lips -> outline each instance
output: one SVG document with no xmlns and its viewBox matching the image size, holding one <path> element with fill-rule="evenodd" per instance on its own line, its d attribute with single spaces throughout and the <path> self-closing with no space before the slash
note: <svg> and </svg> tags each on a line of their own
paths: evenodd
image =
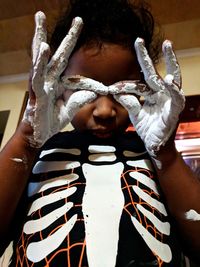
<svg viewBox="0 0 200 267">
<path fill-rule="evenodd" d="M 110 131 L 106 130 L 94 130 L 93 129 L 92 134 L 98 137 L 99 138 L 108 138 L 112 136 L 113 134 L 113 130 L 108 130 Z"/>
</svg>

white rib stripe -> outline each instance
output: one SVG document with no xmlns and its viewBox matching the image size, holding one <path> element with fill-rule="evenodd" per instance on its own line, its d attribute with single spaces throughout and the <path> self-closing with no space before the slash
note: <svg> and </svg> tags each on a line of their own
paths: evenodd
<svg viewBox="0 0 200 267">
<path fill-rule="evenodd" d="M 141 224 L 138 221 L 135 217 L 131 217 L 133 223 L 135 227 L 141 236 L 144 240 L 147 245 L 151 250 L 153 252 L 157 255 L 158 255 L 161 260 L 167 263 L 169 263 L 172 259 L 172 253 L 170 247 L 166 244 L 163 243 L 158 240 L 148 232 L 146 228 Z"/>
<path fill-rule="evenodd" d="M 46 181 L 40 182 L 35 182 L 29 183 L 28 188 L 28 195 L 29 197 L 37 193 L 43 192 L 48 189 L 51 188 L 66 185 L 70 184 L 70 182 L 72 182 L 78 179 L 79 177 L 77 174 L 73 173 L 71 174 L 65 175 L 50 179 Z"/>
<path fill-rule="evenodd" d="M 79 167 L 80 165 L 81 164 L 77 161 L 38 161 L 35 165 L 32 171 L 34 173 L 32 174 L 36 174 L 43 173 L 53 171 L 65 170 Z"/>
<path fill-rule="evenodd" d="M 65 153 L 75 155 L 80 155 L 81 153 L 82 152 L 78 149 L 69 149 L 55 148 L 56 149 L 43 150 L 40 155 L 39 158 L 41 158 L 46 155 L 56 153 Z"/>
<path fill-rule="evenodd" d="M 50 236 L 40 241 L 31 243 L 28 245 L 26 253 L 27 253 L 27 258 L 32 262 L 38 262 L 42 260 L 52 252 L 58 248 L 65 238 L 69 233 L 75 224 L 77 219 L 77 215 L 74 215 L 70 220 L 65 223 L 62 227 Z"/>
<path fill-rule="evenodd" d="M 138 153 L 137 152 L 125 150 L 124 152 L 123 150 L 123 155 L 126 157 L 136 157 L 144 154 L 147 153 L 146 151 Z"/>
<path fill-rule="evenodd" d="M 128 161 L 127 160 L 127 165 L 131 166 L 132 167 L 137 167 L 147 169 L 151 171 L 154 171 L 153 168 L 152 164 L 150 160 L 145 159 L 145 160 Z"/>
<path fill-rule="evenodd" d="M 54 222 L 59 218 L 65 214 L 70 210 L 73 205 L 73 203 L 71 202 L 67 202 L 69 203 L 66 203 L 61 207 L 51 212 L 45 216 L 35 220 L 31 220 L 26 222 L 24 226 L 23 230 L 25 234 L 32 234 L 41 231 L 46 228 Z"/>
<path fill-rule="evenodd" d="M 143 207 L 143 206 L 139 204 L 135 205 L 137 206 L 138 210 L 140 210 L 142 214 L 148 218 L 153 224 L 162 234 L 169 235 L 170 233 L 170 224 L 167 222 L 163 222 L 160 220 L 152 213 Z"/>
<path fill-rule="evenodd" d="M 138 196 L 149 204 L 153 207 L 155 208 L 164 215 L 167 216 L 167 214 L 164 204 L 159 201 L 153 198 L 148 194 L 146 193 L 141 189 L 137 186 L 132 186 L 133 189 Z"/>
<path fill-rule="evenodd" d="M 92 153 L 105 153 L 114 152 L 116 151 L 115 147 L 111 146 L 102 146 L 94 145 L 90 145 L 88 149 L 89 152 Z"/>
<path fill-rule="evenodd" d="M 32 204 L 28 213 L 28 215 L 29 215 L 39 209 L 51 203 L 53 203 L 59 200 L 66 198 L 74 193 L 77 189 L 76 187 L 72 187 L 55 193 L 45 196 L 41 197 L 35 200 Z"/>
<path fill-rule="evenodd" d="M 103 154 L 94 154 L 89 156 L 89 160 L 93 162 L 101 162 L 103 161 L 108 162 L 112 162 L 116 160 L 116 155 L 113 153 L 103 153 L 105 154 L 101 153 Z"/>
<path fill-rule="evenodd" d="M 156 183 L 150 178 L 142 173 L 138 172 L 132 172 L 131 171 L 130 176 L 133 178 L 143 184 L 151 189 L 157 194 L 159 195 L 159 192 L 158 192 Z"/>
</svg>

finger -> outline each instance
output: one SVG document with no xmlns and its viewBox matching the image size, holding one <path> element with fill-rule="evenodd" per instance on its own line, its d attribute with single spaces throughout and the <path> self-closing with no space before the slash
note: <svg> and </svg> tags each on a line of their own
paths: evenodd
<svg viewBox="0 0 200 267">
<path fill-rule="evenodd" d="M 150 87 L 155 91 L 164 90 L 164 83 L 162 79 L 157 73 L 155 69 L 152 61 L 148 54 L 148 53 L 144 45 L 144 43 L 143 39 L 139 38 L 137 38 L 135 42 L 135 49 L 138 61 L 141 67 L 142 71 L 144 75 L 145 80 Z"/>
<path fill-rule="evenodd" d="M 126 94 L 127 95 L 120 94 L 119 95 L 115 95 L 113 96 L 115 100 L 121 104 L 128 112 L 130 117 L 132 116 L 136 116 L 139 112 L 141 109 L 141 105 L 139 101 L 135 96 Z"/>
<path fill-rule="evenodd" d="M 35 94 L 32 88 L 32 82 L 33 74 L 33 70 L 32 68 L 29 74 L 28 85 L 29 99 L 30 105 L 33 105 L 31 106 L 35 105 L 35 101 L 36 99 Z"/>
<path fill-rule="evenodd" d="M 152 91 L 146 84 L 143 84 L 136 80 L 136 81 L 125 80 L 116 83 L 110 86 L 109 87 L 109 94 L 113 94 L 112 95 L 125 93 L 126 94 L 135 94 L 139 96 L 145 96 L 149 95 Z"/>
<path fill-rule="evenodd" d="M 47 69 L 47 65 L 50 53 L 50 49 L 48 45 L 48 44 L 42 42 L 40 46 L 39 52 L 37 57 L 36 62 L 33 68 L 32 84 L 31 89 L 34 93 L 36 97 L 37 98 L 38 98 L 45 94 L 44 87 L 44 81 Z"/>
<path fill-rule="evenodd" d="M 57 104 L 58 107 L 59 105 L 60 111 L 59 119 L 62 126 L 63 127 L 70 122 L 71 122 L 76 113 L 80 110 L 80 108 L 96 99 L 97 96 L 98 95 L 93 92 L 89 91 L 82 90 L 84 91 L 78 91 L 72 94 L 66 102 L 66 104 L 60 100 L 59 101 Z"/>
<path fill-rule="evenodd" d="M 69 77 L 64 76 L 62 80 L 63 87 L 66 89 L 71 90 L 87 90 L 92 91 L 98 94 L 105 95 L 109 94 L 108 93 L 108 87 L 106 86 L 102 83 L 95 80 L 78 75 L 73 75 L 75 76 L 67 76 Z"/>
<path fill-rule="evenodd" d="M 40 46 L 42 42 L 46 42 L 47 38 L 46 25 L 46 17 L 44 13 L 40 11 L 35 14 L 35 31 L 32 43 L 32 59 L 33 65 L 35 64 L 37 56 L 38 56 Z"/>
<path fill-rule="evenodd" d="M 73 21 L 72 25 L 68 33 L 61 43 L 57 50 L 53 56 L 49 64 L 49 75 L 53 76 L 54 77 L 58 77 L 63 71 L 66 67 L 67 66 L 69 57 L 76 44 L 78 38 L 80 34 L 83 24 L 83 22 L 81 18 L 80 17 L 76 17 Z"/>
<path fill-rule="evenodd" d="M 181 74 L 180 67 L 178 63 L 177 59 L 172 47 L 172 44 L 169 40 L 165 40 L 163 44 L 162 49 L 164 54 L 166 65 L 167 70 L 167 74 L 169 74 L 173 75 L 174 79 L 173 79 L 176 84 L 181 88 Z"/>
</svg>

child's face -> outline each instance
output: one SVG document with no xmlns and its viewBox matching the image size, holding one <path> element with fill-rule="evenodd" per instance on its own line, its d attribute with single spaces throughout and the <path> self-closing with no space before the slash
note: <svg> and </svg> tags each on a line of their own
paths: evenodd
<svg viewBox="0 0 200 267">
<path fill-rule="evenodd" d="M 141 76 L 140 69 L 136 57 L 129 50 L 118 45 L 110 44 L 105 44 L 102 48 L 98 48 L 95 46 L 81 48 L 73 54 L 69 61 L 69 63 L 64 75 L 79 75 L 96 80 L 108 86 L 123 80 L 140 80 Z M 77 113 L 72 121 L 74 128 L 81 131 L 88 130 L 98 137 L 101 138 L 106 138 L 110 137 L 118 131 L 125 130 L 130 123 L 128 113 L 119 103 L 115 101 L 112 95 L 99 95 L 94 101 L 82 107 L 78 113 Z"/>
</svg>

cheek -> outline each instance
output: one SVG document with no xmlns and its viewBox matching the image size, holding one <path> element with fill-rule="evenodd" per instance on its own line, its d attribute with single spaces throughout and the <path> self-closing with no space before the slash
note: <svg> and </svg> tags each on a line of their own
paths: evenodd
<svg viewBox="0 0 200 267">
<path fill-rule="evenodd" d="M 75 129 L 79 130 L 83 130 L 87 129 L 91 120 L 92 113 L 93 109 L 92 104 L 87 104 L 78 111 L 71 122 L 71 123 Z"/>
<path fill-rule="evenodd" d="M 129 117 L 128 112 L 125 108 L 121 107 L 120 108 L 118 111 L 118 115 L 117 117 L 118 123 L 121 127 L 121 125 L 126 127 L 127 126 L 130 124 L 130 120 Z"/>
</svg>

